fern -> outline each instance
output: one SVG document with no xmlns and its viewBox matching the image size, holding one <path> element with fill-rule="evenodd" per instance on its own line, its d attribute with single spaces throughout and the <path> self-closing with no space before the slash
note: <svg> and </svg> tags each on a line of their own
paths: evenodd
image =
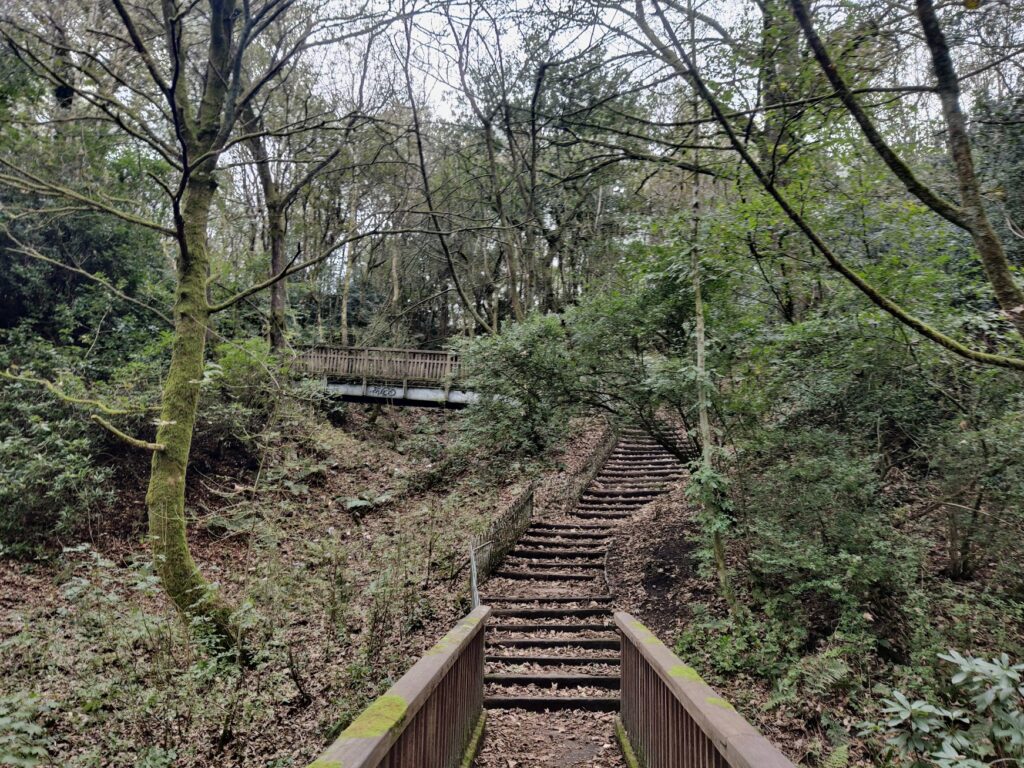
<svg viewBox="0 0 1024 768">
<path fill-rule="evenodd" d="M 842 744 L 832 751 L 826 759 L 822 763 L 822 768 L 846 768 L 849 764 L 849 744 Z"/>
</svg>

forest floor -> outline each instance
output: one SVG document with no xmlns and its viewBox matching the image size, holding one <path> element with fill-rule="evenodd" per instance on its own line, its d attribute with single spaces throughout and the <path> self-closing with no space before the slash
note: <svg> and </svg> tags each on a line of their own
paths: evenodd
<svg viewBox="0 0 1024 768">
<path fill-rule="evenodd" d="M 301 422 L 302 446 L 292 446 L 286 437 L 257 461 L 244 465 L 216 446 L 202 446 L 191 469 L 188 507 L 190 544 L 199 567 L 241 610 L 256 663 L 249 667 L 195 646 L 158 588 L 144 540 L 144 465 L 126 460 L 119 478 L 120 505 L 92 522 L 79 538 L 35 560 L 0 560 L 0 672 L 3 706 L 14 718 L 44 726 L 35 740 L 56 765 L 156 768 L 163 766 L 300 766 L 311 760 L 369 700 L 381 693 L 468 608 L 464 545 L 539 473 L 536 507 L 560 503 L 563 490 L 583 468 L 601 429 L 587 421 L 574 426 L 568 444 L 544 466 L 493 465 L 488 456 L 451 458 L 455 413 L 397 408 L 373 418 L 369 409 L 350 408 L 340 428 L 321 420 Z"/>
</svg>

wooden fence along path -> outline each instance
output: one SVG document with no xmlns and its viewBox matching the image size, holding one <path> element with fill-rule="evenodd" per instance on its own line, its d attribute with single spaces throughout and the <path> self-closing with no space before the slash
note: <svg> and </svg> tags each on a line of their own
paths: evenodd
<svg viewBox="0 0 1024 768">
<path fill-rule="evenodd" d="M 300 351 L 294 359 L 294 368 L 301 373 L 322 378 L 328 391 L 346 401 L 416 406 L 464 407 L 476 399 L 475 393 L 465 391 L 458 386 L 460 367 L 458 354 L 449 351 L 364 347 L 337 347 L 320 345 Z"/>
<path fill-rule="evenodd" d="M 484 628 L 490 607 L 479 607 L 465 617 L 415 664 L 400 680 L 359 715 L 309 768 L 449 768 L 463 764 L 464 752 L 474 754 L 483 733 Z"/>
<path fill-rule="evenodd" d="M 702 680 L 699 674 L 675 655 L 649 630 L 626 612 L 616 612 L 615 619 L 621 638 L 621 670 L 620 713 L 617 728 L 624 749 L 631 751 L 640 764 L 649 768 L 793 768 L 792 763 L 763 736 L 740 716 L 730 704 Z"/>
<path fill-rule="evenodd" d="M 490 597 L 498 606 L 496 623 L 488 629 L 489 605 L 477 606 L 430 650 L 395 685 L 360 714 L 338 739 L 310 768 L 471 768 L 483 740 L 486 711 L 521 707 L 544 712 L 547 719 L 566 709 L 618 711 L 615 729 L 629 768 L 794 768 L 792 763 L 640 622 L 621 610 L 593 629 L 616 633 L 600 645 L 601 664 L 618 666 L 617 676 L 579 676 L 583 686 L 606 681 L 613 695 L 589 699 L 572 693 L 573 676 L 555 673 L 551 679 L 569 690 L 542 697 L 484 693 L 511 681 L 542 688 L 541 677 L 487 673 L 498 649 L 508 644 L 585 646 L 586 640 L 508 639 L 508 631 L 552 630 L 554 625 L 502 624 L 516 617 L 554 616 L 556 621 L 594 622 L 597 613 L 608 614 L 613 596 L 591 597 L 588 609 L 572 608 L 584 598 L 550 592 L 551 587 L 588 565 L 575 555 L 556 566 L 548 557 L 569 558 L 569 547 L 583 558 L 601 542 L 586 543 L 590 537 L 604 537 L 613 520 L 626 518 L 680 474 L 673 464 L 661 457 L 652 439 L 633 430 L 604 441 L 587 473 L 586 492 L 573 499 L 574 509 L 533 521 L 533 485 L 517 497 L 484 534 L 469 545 L 474 598 L 477 574 L 504 589 L 510 584 L 542 584 L 540 596 Z M 595 662 L 595 658 L 576 660 L 557 654 L 537 661 L 546 664 Z M 525 581 L 520 573 L 510 582 L 504 568 L 534 568 Z M 505 606 L 531 602 L 550 607 L 520 609 Z M 527 565 L 499 565 L 501 560 L 524 560 Z M 520 765 L 532 767 L 528 756 L 517 755 Z M 604 578 L 591 569 L 582 578 Z M 568 533 L 568 524 L 576 524 L 578 533 Z M 513 660 L 525 661 L 534 657 L 514 656 Z M 590 581 L 582 589 L 594 591 Z"/>
</svg>

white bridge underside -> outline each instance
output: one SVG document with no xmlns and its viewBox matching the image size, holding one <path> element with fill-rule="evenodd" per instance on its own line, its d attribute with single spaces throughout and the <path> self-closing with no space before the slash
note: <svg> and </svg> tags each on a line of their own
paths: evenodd
<svg viewBox="0 0 1024 768">
<path fill-rule="evenodd" d="M 328 392 L 348 402 L 378 403 L 398 405 L 429 407 L 462 408 L 478 400 L 479 396 L 475 392 L 437 387 L 379 383 L 347 382 L 329 382 L 326 386 Z"/>
</svg>

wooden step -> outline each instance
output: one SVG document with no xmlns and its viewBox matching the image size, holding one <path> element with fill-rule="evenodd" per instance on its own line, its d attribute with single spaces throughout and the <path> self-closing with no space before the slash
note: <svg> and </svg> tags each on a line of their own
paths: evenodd
<svg viewBox="0 0 1024 768">
<path fill-rule="evenodd" d="M 512 557 L 517 557 L 529 559 L 542 559 L 549 558 L 554 559 L 563 557 L 570 558 L 586 558 L 603 557 L 606 550 L 605 548 L 597 549 L 565 549 L 561 548 L 539 549 L 514 549 L 508 554 Z"/>
<path fill-rule="evenodd" d="M 503 578 L 515 580 L 560 581 L 590 581 L 594 579 L 594 574 L 582 574 L 559 572 L 516 571 L 500 570 L 494 573 L 494 578 Z"/>
<path fill-rule="evenodd" d="M 616 690 L 620 688 L 620 677 L 616 675 L 568 674 L 534 675 L 510 673 L 485 674 L 485 683 L 500 685 L 536 685 L 540 687 L 549 687 L 556 684 L 561 688 L 577 686 L 589 686 Z"/>
<path fill-rule="evenodd" d="M 532 562 L 533 558 L 529 558 L 530 562 L 523 564 L 514 564 L 517 565 L 527 565 L 531 568 L 560 568 L 590 570 L 595 570 L 604 568 L 603 563 L 586 562 L 582 563 L 560 560 L 553 560 L 540 563 Z M 523 560 L 528 558 L 519 558 Z"/>
<path fill-rule="evenodd" d="M 668 467 L 681 467 L 682 465 L 676 457 L 672 456 L 660 456 L 648 459 L 637 457 L 630 457 L 629 461 L 623 458 L 613 456 L 609 456 L 607 461 L 601 465 L 601 469 L 609 468 L 620 469 L 633 469 L 637 467 L 652 467 L 656 469 L 664 469 Z"/>
<path fill-rule="evenodd" d="M 498 617 L 540 618 L 547 617 L 555 618 L 564 617 L 579 617 L 612 616 L 611 607 L 599 607 L 597 608 L 499 608 L 492 609 L 491 616 Z"/>
<path fill-rule="evenodd" d="M 610 498 L 618 499 L 652 497 L 660 494 L 658 490 L 646 490 L 626 488 L 596 488 L 594 489 L 588 489 L 581 499 L 583 501 Z"/>
<path fill-rule="evenodd" d="M 570 647 L 606 649 L 618 650 L 620 646 L 619 637 L 598 638 L 502 638 L 486 637 L 487 646 L 502 647 L 535 648 Z"/>
<path fill-rule="evenodd" d="M 584 495 L 588 495 L 593 492 L 598 491 L 648 491 L 663 492 L 671 483 L 649 478 L 641 478 L 631 479 L 615 478 L 602 481 L 595 481 L 591 483 Z"/>
<path fill-rule="evenodd" d="M 597 530 L 609 532 L 613 530 L 610 526 L 595 524 L 543 523 L 535 523 L 530 526 L 530 529 L 549 530 L 563 530 L 571 532 L 580 529 L 587 531 L 592 531 Z"/>
<path fill-rule="evenodd" d="M 582 540 L 578 543 L 594 543 L 611 538 L 611 533 L 603 533 L 569 530 L 559 532 L 548 529 L 535 531 L 527 531 L 522 540 L 529 538 L 552 538 L 571 539 Z"/>
<path fill-rule="evenodd" d="M 586 502 L 588 503 L 581 503 L 576 509 L 587 511 L 602 511 L 607 512 L 622 511 L 631 512 L 645 505 L 648 502 L 645 500 L 630 504 L 605 504 Z"/>
<path fill-rule="evenodd" d="M 645 504 L 657 496 L 663 495 L 663 491 L 658 491 L 649 496 L 613 497 L 615 498 L 603 497 L 584 497 L 578 502 L 578 506 L 583 507 L 605 508 L 612 507 L 627 507 L 631 509 Z"/>
<path fill-rule="evenodd" d="M 615 629 L 614 624 L 585 623 L 573 623 L 551 624 L 533 623 L 513 624 L 503 623 L 501 624 L 489 624 L 488 629 L 498 632 L 521 633 L 544 631 L 571 632 L 609 632 Z"/>
<path fill-rule="evenodd" d="M 492 595 L 483 602 L 503 603 L 611 603 L 611 595 L 525 595 L 521 596 L 511 595 Z"/>
<path fill-rule="evenodd" d="M 566 546 L 580 548 L 586 548 L 601 549 L 606 548 L 609 537 L 602 536 L 600 539 L 590 538 L 582 538 L 572 537 L 567 541 L 557 537 L 547 538 L 541 538 L 537 536 L 525 536 L 519 540 L 518 544 L 522 546 L 536 546 L 547 547 Z"/>
<path fill-rule="evenodd" d="M 592 664 L 620 665 L 621 661 L 620 657 L 615 655 L 595 656 L 582 656 L 516 655 L 489 655 L 485 656 L 485 662 L 504 663 L 527 663 L 545 666 L 572 666 Z"/>
<path fill-rule="evenodd" d="M 510 697 L 488 696 L 484 698 L 484 708 L 489 709 L 523 709 L 537 712 L 572 709 L 576 710 L 613 712 L 619 710 L 619 697 L 611 698 L 579 697 Z"/>
</svg>

